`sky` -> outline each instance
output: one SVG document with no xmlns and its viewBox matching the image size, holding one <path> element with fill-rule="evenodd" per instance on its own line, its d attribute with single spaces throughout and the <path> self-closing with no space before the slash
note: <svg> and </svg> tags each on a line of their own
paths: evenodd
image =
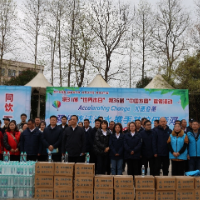
<svg viewBox="0 0 200 200">
<path fill-rule="evenodd" d="M 180 0 L 183 7 L 188 13 L 189 11 L 190 16 L 194 21 L 196 20 L 195 13 L 195 5 L 194 1 L 196 0 Z M 142 0 L 112 0 L 117 3 L 118 1 L 123 2 L 128 4 L 132 7 L 130 9 L 131 11 L 134 7 L 135 4 L 137 7 L 138 3 Z M 151 3 L 154 8 L 156 8 L 156 3 L 161 0 L 145 0 Z M 17 4 L 18 6 L 22 8 L 22 5 L 25 0 L 14 0 Z M 22 57 L 25 57 L 25 60 L 24 59 L 20 59 L 19 61 L 28 62 L 33 62 L 29 60 L 27 61 L 26 59 L 28 59 L 28 56 L 25 54 L 26 55 Z M 19 8 L 18 13 L 19 14 L 17 15 L 22 16 L 22 13 Z M 46 78 L 50 79 L 50 75 L 45 73 Z M 9 59 L 7 56 L 6 59 Z M 25 52 L 21 53 L 24 54 L 24 53 Z"/>
</svg>

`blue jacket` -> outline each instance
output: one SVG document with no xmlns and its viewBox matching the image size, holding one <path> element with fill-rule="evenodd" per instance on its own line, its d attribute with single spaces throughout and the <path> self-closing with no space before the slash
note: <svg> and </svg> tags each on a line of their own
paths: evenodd
<svg viewBox="0 0 200 200">
<path fill-rule="evenodd" d="M 144 130 L 140 133 L 140 134 L 142 138 L 142 157 L 149 158 L 150 158 L 154 157 L 153 148 L 153 134 L 154 134 L 153 130 L 148 131 Z"/>
<path fill-rule="evenodd" d="M 118 159 L 123 159 L 123 155 L 124 141 L 124 136 L 121 132 L 120 135 L 118 139 L 117 138 L 115 134 L 111 134 L 109 142 L 110 151 L 110 155 L 111 159 L 117 160 Z M 119 154 L 119 156 L 115 156 L 115 154 Z"/>
<path fill-rule="evenodd" d="M 124 140 L 124 158 L 127 159 L 140 159 L 141 153 L 142 139 L 140 135 L 141 134 L 136 133 L 132 138 L 132 136 L 130 132 L 126 134 L 125 133 Z M 134 151 L 134 154 L 132 155 L 131 156 L 131 151 Z"/>
<path fill-rule="evenodd" d="M 168 127 L 164 130 L 161 126 L 158 126 L 158 127 L 154 129 L 153 140 L 153 149 L 154 155 L 157 154 L 159 156 L 169 156 L 168 144 L 167 143 L 169 137 L 172 132 L 172 130 L 167 126 Z"/>
<path fill-rule="evenodd" d="M 200 132 L 199 130 L 198 135 L 196 140 L 193 132 L 188 132 L 187 134 L 189 142 L 188 147 L 188 153 L 190 157 L 200 157 Z"/>
<path fill-rule="evenodd" d="M 173 130 L 172 134 L 170 134 L 171 145 L 174 152 L 181 152 L 179 151 L 183 148 L 185 141 L 186 134 L 183 132 L 185 131 L 181 131 L 178 136 L 178 138 L 175 132 Z M 177 157 L 176 157 L 171 153 L 173 152 L 169 152 L 169 159 L 174 159 L 187 160 L 187 147 L 183 153 L 182 153 Z"/>
<path fill-rule="evenodd" d="M 46 149 L 51 145 L 56 149 L 58 148 L 59 150 L 58 154 L 61 154 L 61 146 L 62 134 L 62 130 L 61 128 L 57 126 L 52 129 L 50 125 L 46 127 L 43 132 L 42 137 L 42 142 L 44 146 L 45 150 Z M 47 155 L 47 150 L 46 153 Z"/>
<path fill-rule="evenodd" d="M 28 127 L 27 129 L 22 132 L 20 138 L 20 152 L 26 152 L 28 156 L 29 155 L 38 155 L 36 154 L 41 153 L 41 147 L 42 149 L 41 142 L 41 133 L 38 128 L 35 128 L 33 132 L 32 133 Z"/>
</svg>

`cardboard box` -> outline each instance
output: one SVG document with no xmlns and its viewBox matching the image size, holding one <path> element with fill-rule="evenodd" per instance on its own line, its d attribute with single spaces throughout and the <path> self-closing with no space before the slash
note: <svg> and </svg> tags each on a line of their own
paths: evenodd
<svg viewBox="0 0 200 200">
<path fill-rule="evenodd" d="M 200 189 L 200 177 L 194 177 L 195 181 L 195 189 Z"/>
<path fill-rule="evenodd" d="M 74 167 L 75 163 L 55 163 L 55 168 L 54 175 L 59 176 L 57 175 L 66 176 L 73 176 L 74 174 Z"/>
<path fill-rule="evenodd" d="M 134 189 L 125 189 L 121 190 L 117 189 L 115 191 L 115 200 L 125 200 L 123 199 L 128 200 L 134 200 Z"/>
<path fill-rule="evenodd" d="M 94 164 L 78 163 L 76 164 L 75 165 L 75 177 L 79 176 L 80 177 L 94 177 L 95 173 L 95 164 Z"/>
<path fill-rule="evenodd" d="M 195 196 L 195 194 L 194 190 L 177 190 L 176 193 L 176 200 L 193 200 Z"/>
<path fill-rule="evenodd" d="M 72 188 L 73 186 L 73 177 L 61 176 L 54 176 L 54 188 L 58 188 L 63 187 Z"/>
<path fill-rule="evenodd" d="M 40 176 L 36 175 L 35 178 L 35 187 L 40 188 L 53 188 L 54 186 L 53 176 Z"/>
<path fill-rule="evenodd" d="M 113 189 L 113 176 L 109 175 L 99 175 L 95 176 L 95 188 L 102 188 L 109 189 Z"/>
<path fill-rule="evenodd" d="M 175 190 L 176 185 L 175 182 L 175 177 L 171 176 L 156 176 L 155 178 L 156 186 L 156 190 Z"/>
<path fill-rule="evenodd" d="M 74 195 L 74 200 L 93 200 L 93 188 L 75 188 Z"/>
<path fill-rule="evenodd" d="M 133 189 L 134 185 L 133 187 L 133 176 L 125 175 L 116 175 L 118 176 L 114 176 L 114 188 L 117 189 Z"/>
<path fill-rule="evenodd" d="M 177 177 L 179 176 L 175 177 L 176 179 L 176 189 L 179 190 L 186 190 L 184 189 L 188 190 L 190 189 L 193 190 L 194 188 L 194 177 L 183 176 Z"/>
<path fill-rule="evenodd" d="M 143 176 L 145 177 L 141 176 L 136 176 L 134 177 L 135 179 L 135 189 L 146 190 L 156 189 L 155 188 L 155 180 L 153 176 Z"/>
<path fill-rule="evenodd" d="M 155 200 L 155 189 L 151 189 L 153 190 L 136 190 L 136 200 L 148 200 L 146 199 L 151 200 Z"/>
<path fill-rule="evenodd" d="M 94 200 L 100 200 L 98 199 L 102 200 L 100 199 L 107 200 L 113 200 L 113 189 L 96 189 L 95 187 L 94 192 Z"/>
<path fill-rule="evenodd" d="M 200 190 L 199 189 L 195 189 L 194 191 L 195 195 L 194 193 L 195 197 L 193 198 L 196 200 L 200 200 Z"/>
<path fill-rule="evenodd" d="M 156 191 L 156 200 L 175 200 L 176 196 L 176 191 L 162 191 L 158 190 L 160 191 Z"/>
<path fill-rule="evenodd" d="M 93 180 L 95 178 L 91 177 L 75 177 L 75 182 L 74 185 L 75 183 L 74 187 L 76 188 L 81 187 L 93 188 L 94 187 Z"/>
<path fill-rule="evenodd" d="M 38 175 L 54 175 L 54 163 L 42 162 L 37 162 L 35 166 L 35 174 Z"/>
<path fill-rule="evenodd" d="M 64 188 L 54 188 L 54 199 L 62 199 L 73 200 L 73 188 L 71 187 L 68 188 L 68 187 Z"/>
<path fill-rule="evenodd" d="M 52 188 L 35 188 L 35 199 L 53 199 L 53 195 L 54 189 Z"/>
</svg>

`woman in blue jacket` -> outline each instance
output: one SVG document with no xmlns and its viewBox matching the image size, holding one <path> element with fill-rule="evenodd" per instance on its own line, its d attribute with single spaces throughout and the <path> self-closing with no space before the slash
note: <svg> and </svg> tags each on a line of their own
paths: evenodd
<svg viewBox="0 0 200 200">
<path fill-rule="evenodd" d="M 122 132 L 122 125 L 119 123 L 115 124 L 113 132 L 113 133 L 110 137 L 109 144 L 110 150 L 111 166 L 112 166 L 111 169 L 112 175 L 122 175 L 123 156 L 123 150 L 124 136 Z"/>
<path fill-rule="evenodd" d="M 167 141 L 169 149 L 169 157 L 172 161 L 172 175 L 175 176 L 182 176 L 184 175 L 185 167 L 185 160 L 187 160 L 187 152 L 188 138 L 187 136 L 182 129 L 180 124 L 175 124 L 174 129 L 170 135 L 168 141 Z"/>
<path fill-rule="evenodd" d="M 134 175 L 139 175 L 139 164 L 141 153 L 142 139 L 139 133 L 136 133 L 136 127 L 134 122 L 131 122 L 129 125 L 129 131 L 124 137 L 124 147 L 125 153 L 124 151 L 124 156 L 127 161 L 128 169 L 128 175 L 133 175 L 134 178 Z"/>
</svg>

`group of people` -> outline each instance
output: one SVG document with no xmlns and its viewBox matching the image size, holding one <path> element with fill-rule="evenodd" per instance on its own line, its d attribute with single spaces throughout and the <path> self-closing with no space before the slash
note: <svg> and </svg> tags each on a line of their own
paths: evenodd
<svg viewBox="0 0 200 200">
<path fill-rule="evenodd" d="M 95 120 L 95 126 L 92 128 L 88 119 L 78 123 L 78 116 L 74 115 L 68 120 L 66 116 L 62 116 L 61 124 L 57 126 L 57 116 L 50 116 L 50 123 L 47 127 L 45 121 L 41 121 L 39 117 L 27 120 L 26 114 L 21 114 L 21 123 L 17 124 L 15 120 L 11 120 L 8 118 L 4 118 L 4 125 L 0 130 L 0 159 L 2 159 L 3 152 L 10 152 L 10 161 L 19 161 L 22 152 L 27 154 L 27 160 L 40 161 L 47 161 L 48 153 L 50 150 L 54 162 L 60 162 L 65 153 L 68 152 L 68 162 L 85 162 L 85 154 L 90 153 L 90 162 L 95 164 L 96 174 L 103 174 L 122 175 L 127 162 L 127 171 L 128 175 L 140 175 L 142 165 L 144 165 L 146 170 L 149 166 L 151 175 L 159 176 L 161 168 L 164 176 L 168 176 L 170 160 L 172 160 L 172 175 L 184 175 L 185 171 L 191 171 L 200 169 L 200 135 L 199 122 L 192 120 L 189 121 L 189 125 L 187 128 L 187 121 L 184 119 L 180 121 L 176 120 L 173 131 L 167 125 L 166 118 L 162 117 L 158 120 L 154 120 L 154 128 L 148 119 L 144 118 L 136 120 L 127 124 L 127 128 L 124 130 L 121 123 L 115 123 L 114 121 L 108 122 L 101 117 Z"/>
</svg>

